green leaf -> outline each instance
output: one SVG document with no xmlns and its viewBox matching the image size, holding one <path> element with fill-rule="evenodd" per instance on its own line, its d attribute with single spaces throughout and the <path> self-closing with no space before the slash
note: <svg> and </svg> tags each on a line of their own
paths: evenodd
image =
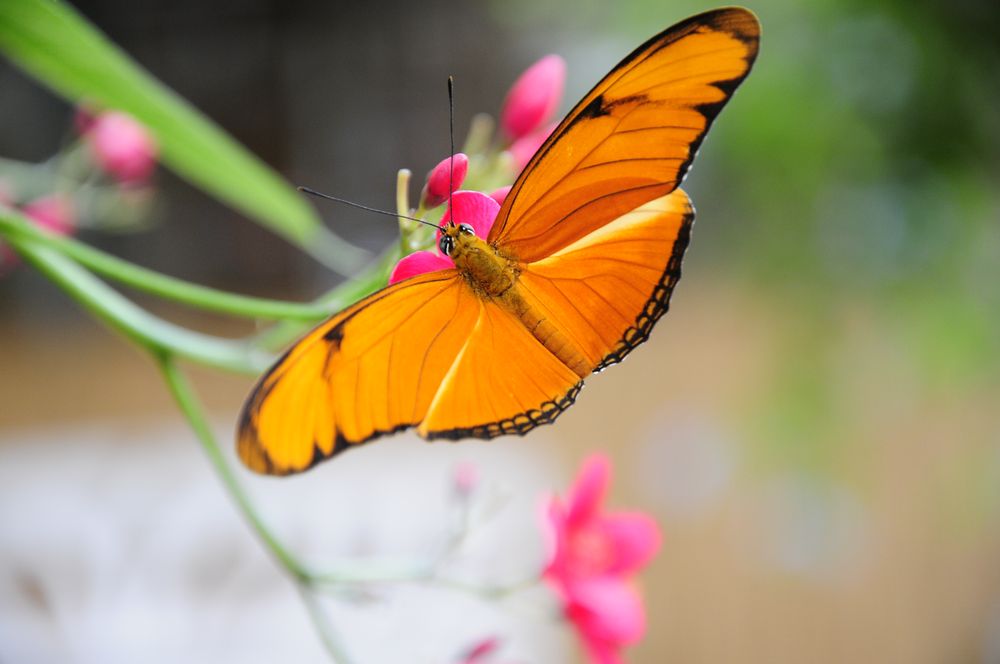
<svg viewBox="0 0 1000 664">
<path fill-rule="evenodd" d="M 150 130 L 159 144 L 162 162 L 188 181 L 233 206 L 285 238 L 330 267 L 346 274 L 355 271 L 368 255 L 326 230 L 305 200 L 277 174 L 170 89 L 160 83 L 68 5 L 55 0 L 0 0 L 0 50 L 19 66 L 69 100 L 123 110 L 137 118 Z"/>
</svg>

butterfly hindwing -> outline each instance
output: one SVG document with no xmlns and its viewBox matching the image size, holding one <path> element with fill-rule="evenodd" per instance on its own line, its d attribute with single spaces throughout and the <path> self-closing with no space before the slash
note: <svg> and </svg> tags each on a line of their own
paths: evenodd
<svg viewBox="0 0 1000 664">
<path fill-rule="evenodd" d="M 595 372 L 620 360 L 646 338 L 653 325 L 666 311 L 673 288 L 680 277 L 680 269 L 694 217 L 694 211 L 685 192 L 678 189 L 625 214 L 546 258 L 525 266 L 521 272 L 520 285 L 526 295 L 574 344 Z"/>
</svg>

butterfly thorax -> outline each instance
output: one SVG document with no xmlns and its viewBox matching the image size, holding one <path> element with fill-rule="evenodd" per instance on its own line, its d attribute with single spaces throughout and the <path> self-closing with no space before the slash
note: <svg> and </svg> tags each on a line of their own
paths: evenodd
<svg viewBox="0 0 1000 664">
<path fill-rule="evenodd" d="M 516 285 L 518 272 L 517 262 L 500 254 L 488 243 L 475 235 L 455 231 L 453 235 L 446 230 L 454 239 L 454 246 L 450 255 L 456 267 L 473 289 L 482 295 L 492 298 L 501 298 Z"/>
<path fill-rule="evenodd" d="M 506 256 L 484 240 L 471 233 L 463 232 L 456 227 L 447 227 L 443 232 L 453 238 L 449 254 L 459 272 L 478 295 L 492 300 L 518 319 L 539 342 L 582 378 L 594 368 L 553 322 L 548 319 L 537 306 L 532 305 L 519 283 L 520 265 L 516 259 Z"/>
</svg>

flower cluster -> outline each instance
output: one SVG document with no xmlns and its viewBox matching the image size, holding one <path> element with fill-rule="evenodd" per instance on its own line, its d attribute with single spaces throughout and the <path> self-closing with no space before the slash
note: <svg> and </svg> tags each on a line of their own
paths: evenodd
<svg viewBox="0 0 1000 664">
<path fill-rule="evenodd" d="M 499 116 L 500 140 L 475 140 L 471 131 L 468 144 L 490 146 L 469 154 L 459 152 L 440 161 L 427 175 L 417 210 L 405 210 L 423 220 L 433 211 L 445 204 L 445 209 L 437 224 L 443 224 L 454 218 L 457 222 L 471 224 L 479 237 L 486 239 L 499 210 L 511 188 L 510 182 L 525 166 L 556 126 L 552 120 L 561 102 L 566 72 L 565 62 L 558 55 L 548 55 L 533 64 L 515 81 L 505 98 Z M 437 249 L 438 232 L 431 248 L 410 253 L 397 263 L 390 276 L 389 284 L 424 273 L 453 267 L 453 262 Z M 404 224 L 404 246 L 412 245 L 405 238 L 421 229 L 408 230 Z M 471 180 L 475 185 L 468 190 L 461 190 L 461 186 Z M 429 245 L 430 236 L 416 246 Z"/>
<path fill-rule="evenodd" d="M 118 111 L 93 113 L 81 106 L 74 121 L 80 140 L 68 146 L 54 158 L 40 164 L 24 164 L 11 174 L 0 171 L 0 205 L 16 209 L 42 229 L 60 235 L 70 235 L 92 218 L 95 226 L 108 222 L 121 227 L 123 216 L 138 216 L 144 197 L 136 194 L 147 183 L 155 168 L 158 151 L 155 142 L 147 130 L 131 116 Z M 8 270 L 18 264 L 17 256 L 6 246 L 0 244 L 0 271 Z M 91 215 L 89 207 L 113 211 L 119 218 L 110 220 L 111 214 Z M 95 169 L 98 173 L 107 175 L 112 183 L 105 185 L 93 177 Z"/>
</svg>

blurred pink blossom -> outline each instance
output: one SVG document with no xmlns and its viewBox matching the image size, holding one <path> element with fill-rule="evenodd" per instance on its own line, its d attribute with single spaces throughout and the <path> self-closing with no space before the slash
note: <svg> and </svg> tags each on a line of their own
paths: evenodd
<svg viewBox="0 0 1000 664">
<path fill-rule="evenodd" d="M 504 101 L 500 115 L 500 125 L 505 134 L 512 140 L 517 140 L 534 132 L 544 124 L 551 120 L 561 101 L 566 75 L 566 63 L 559 55 L 547 55 L 539 60 L 522 73 L 512 86 Z"/>
<path fill-rule="evenodd" d="M 447 201 L 450 193 L 459 189 L 467 174 L 469 162 L 468 157 L 463 153 L 456 153 L 454 157 L 452 174 L 452 159 L 447 157 L 431 170 L 428 175 L 422 198 L 424 207 L 430 209 L 438 206 Z"/>
<path fill-rule="evenodd" d="M 23 206 L 22 213 L 37 223 L 41 228 L 60 235 L 66 235 L 72 233 L 76 224 L 76 217 L 72 201 L 69 197 L 59 194 L 50 194 L 34 200 Z"/>
<path fill-rule="evenodd" d="M 632 512 L 605 512 L 602 505 L 610 481 L 611 467 L 607 457 L 596 455 L 586 459 L 564 503 L 557 496 L 549 499 L 544 527 L 550 543 L 550 559 L 543 576 L 561 597 L 567 618 L 574 624 L 582 639 L 591 662 L 606 664 L 621 662 L 620 649 L 639 641 L 645 632 L 645 611 L 640 597 L 632 584 L 631 578 L 647 564 L 659 549 L 661 537 L 657 524 L 648 515 Z"/>
<path fill-rule="evenodd" d="M 148 130 L 132 117 L 122 112 L 111 111 L 101 113 L 94 118 L 87 131 L 85 137 L 97 162 L 103 169 L 122 182 L 141 182 L 150 176 L 154 168 L 158 150 Z"/>
<path fill-rule="evenodd" d="M 478 485 L 480 477 L 478 467 L 471 462 L 465 461 L 456 465 L 453 474 L 453 483 L 456 493 L 462 496 L 467 496 L 473 492 Z"/>
<path fill-rule="evenodd" d="M 500 207 L 498 203 L 484 193 L 473 191 L 457 191 L 452 195 L 451 203 L 440 221 L 442 226 L 453 219 L 458 224 L 465 223 L 472 226 L 477 236 L 483 239 L 487 238 Z M 414 252 L 401 259 L 393 269 L 389 280 L 390 284 L 424 273 L 446 269 L 455 267 L 452 259 L 442 254 L 437 245 L 441 235 L 438 231 L 434 250 Z"/>
<path fill-rule="evenodd" d="M 461 664 L 485 664 L 488 659 L 493 654 L 500 648 L 500 640 L 495 635 L 484 639 L 477 643 L 464 654 L 461 659 Z"/>
<path fill-rule="evenodd" d="M 508 148 L 508 152 L 511 154 L 516 172 L 520 173 L 556 127 L 557 123 L 553 122 L 545 126 L 533 133 L 518 139 L 511 144 Z"/>
</svg>

